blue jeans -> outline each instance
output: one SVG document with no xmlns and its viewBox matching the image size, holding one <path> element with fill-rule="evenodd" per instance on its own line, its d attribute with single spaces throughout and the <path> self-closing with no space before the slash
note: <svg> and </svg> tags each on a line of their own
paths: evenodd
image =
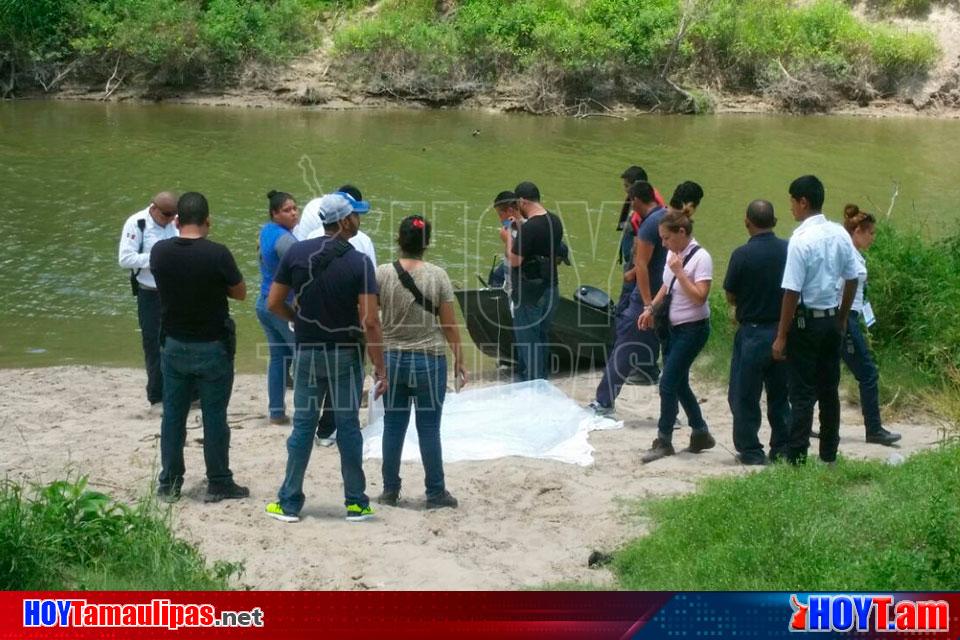
<svg viewBox="0 0 960 640">
<path fill-rule="evenodd" d="M 162 489 L 182 485 L 185 468 L 183 453 L 186 436 L 186 419 L 192 400 L 199 391 L 203 420 L 203 445 L 207 479 L 211 486 L 223 485 L 232 482 L 232 474 L 229 468 L 229 453 L 230 433 L 226 416 L 234 379 L 234 364 L 223 341 L 201 342 L 183 342 L 167 336 L 161 350 L 161 366 L 164 378 L 163 397 L 164 412 L 161 425 L 161 471 L 158 482 Z"/>
<path fill-rule="evenodd" d="M 295 346 L 294 333 L 290 330 L 287 322 L 266 309 L 266 297 L 261 295 L 256 301 L 256 314 L 267 339 L 269 351 L 269 360 L 267 372 L 269 412 L 270 418 L 278 418 L 285 415 L 285 401 L 286 379 L 289 363 L 293 357 Z"/>
<path fill-rule="evenodd" d="M 514 351 L 521 368 L 521 380 L 547 379 L 550 347 L 549 334 L 559 303 L 559 293 L 557 285 L 550 285 L 535 304 L 519 304 L 514 311 Z"/>
<path fill-rule="evenodd" d="M 137 295 L 138 321 L 141 333 L 142 347 L 144 355 L 147 380 L 146 390 L 148 402 L 154 404 L 163 401 L 163 379 L 161 367 L 160 344 L 161 320 L 161 309 L 159 293 L 155 290 L 149 290 L 141 288 Z"/>
<path fill-rule="evenodd" d="M 660 373 L 657 364 L 660 346 L 654 332 L 649 330 L 641 331 L 637 325 L 637 321 L 643 310 L 643 302 L 635 296 L 623 311 L 616 316 L 616 340 L 614 346 L 607 359 L 603 377 L 596 391 L 596 400 L 602 406 L 608 408 L 613 406 L 628 376 L 635 370 L 649 377 L 651 381 L 656 381 Z"/>
<path fill-rule="evenodd" d="M 765 387 L 767 396 L 767 418 L 771 428 L 770 449 L 771 456 L 785 453 L 789 440 L 788 368 L 785 362 L 775 361 L 772 357 L 772 347 L 777 331 L 777 322 L 761 324 L 742 323 L 735 336 L 729 381 L 728 402 L 733 418 L 733 436 L 735 448 L 745 459 L 760 460 L 764 459 L 764 451 L 758 435 L 761 424 L 761 395 Z"/>
<path fill-rule="evenodd" d="M 663 345 L 664 364 L 659 384 L 660 402 L 660 416 L 658 422 L 658 436 L 664 443 L 670 443 L 680 406 L 682 406 L 694 431 L 707 431 L 708 427 L 702 415 L 698 401 L 689 384 L 689 373 L 693 362 L 708 340 L 710 329 L 709 319 L 695 322 L 672 326 L 668 339 Z"/>
<path fill-rule="evenodd" d="M 876 433 L 882 429 L 882 425 L 879 404 L 879 374 L 868 345 L 859 318 L 859 313 L 851 311 L 848 319 L 847 332 L 841 354 L 843 360 L 858 382 L 861 407 L 867 434 Z"/>
<path fill-rule="evenodd" d="M 410 406 L 411 400 L 416 406 L 415 414 L 420 453 L 424 469 L 426 493 L 428 499 L 443 497 L 445 489 L 440 432 L 442 409 L 446 391 L 447 375 L 446 357 L 411 351 L 388 351 L 385 355 L 389 385 L 384 399 L 383 460 L 382 468 L 384 492 L 400 492 L 401 480 L 399 473 L 403 446 L 411 411 Z"/>
<path fill-rule="evenodd" d="M 293 430 L 287 441 L 288 458 L 284 481 L 278 493 L 279 502 L 286 513 L 298 514 L 304 505 L 303 481 L 312 450 L 320 408 L 325 394 L 330 394 L 344 486 L 345 505 L 355 504 L 365 508 L 370 503 L 365 492 L 365 478 L 362 466 L 363 442 L 359 424 L 359 408 L 364 374 L 362 360 L 359 346 L 314 346 L 298 345 L 295 357 Z"/>
</svg>

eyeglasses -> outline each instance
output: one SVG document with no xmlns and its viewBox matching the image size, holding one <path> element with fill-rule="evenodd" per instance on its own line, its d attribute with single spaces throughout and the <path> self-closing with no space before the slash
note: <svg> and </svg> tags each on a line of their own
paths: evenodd
<svg viewBox="0 0 960 640">
<path fill-rule="evenodd" d="M 177 214 L 176 210 L 172 211 L 165 211 L 155 203 L 151 203 L 157 210 L 162 216 L 169 218 L 175 217 Z"/>
</svg>

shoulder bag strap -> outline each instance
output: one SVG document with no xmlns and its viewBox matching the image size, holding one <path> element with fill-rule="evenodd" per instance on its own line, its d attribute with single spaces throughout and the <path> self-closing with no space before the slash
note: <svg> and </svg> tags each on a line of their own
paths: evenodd
<svg viewBox="0 0 960 640">
<path fill-rule="evenodd" d="M 402 286 L 408 290 L 413 295 L 415 302 L 421 306 L 429 313 L 433 315 L 439 315 L 439 310 L 430 299 L 426 298 L 416 285 L 410 273 L 403 269 L 399 261 L 394 261 L 393 265 Z"/>
<path fill-rule="evenodd" d="M 689 262 L 697 251 L 700 249 L 700 245 L 695 245 L 693 248 L 683 261 L 682 266 L 685 267 Z M 672 280 L 668 291 L 668 295 L 672 295 L 672 290 L 677 279 L 677 276 L 674 276 L 673 280 Z"/>
<path fill-rule="evenodd" d="M 137 220 L 137 226 L 140 232 L 140 239 L 138 251 L 138 254 L 143 252 L 144 238 L 145 234 L 146 218 L 141 218 Z M 137 269 L 132 271 L 133 275 L 135 277 L 140 273 L 141 269 Z"/>
</svg>

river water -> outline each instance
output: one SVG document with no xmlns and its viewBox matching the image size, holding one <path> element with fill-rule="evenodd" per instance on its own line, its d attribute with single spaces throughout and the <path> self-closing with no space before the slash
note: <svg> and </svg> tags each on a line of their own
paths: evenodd
<svg viewBox="0 0 960 640">
<path fill-rule="evenodd" d="M 618 175 L 630 164 L 641 164 L 667 198 L 677 183 L 688 178 L 702 183 L 706 196 L 697 215 L 695 236 L 714 255 L 718 283 L 731 250 L 744 241 L 743 212 L 748 201 L 761 196 L 775 203 L 784 236 L 794 228 L 786 192 L 790 180 L 804 173 L 817 173 L 827 186 L 826 212 L 836 220 L 848 200 L 884 215 L 897 181 L 900 188 L 890 223 L 932 235 L 957 224 L 957 155 L 960 121 L 826 117 L 737 116 L 567 119 L 452 111 L 326 112 L 52 102 L 0 103 L 0 212 L 4 237 L 0 257 L 0 367 L 76 364 L 137 365 L 142 362 L 134 299 L 130 296 L 127 275 L 117 264 L 117 244 L 125 217 L 145 207 L 154 193 L 163 189 L 203 191 L 212 205 L 212 238 L 231 247 L 253 293 L 259 285 L 255 244 L 258 230 L 267 218 L 265 192 L 276 189 L 292 192 L 302 203 L 347 181 L 360 187 L 375 209 L 362 221 L 384 262 L 393 255 L 392 237 L 401 217 L 422 212 L 434 222 L 434 246 L 428 258 L 446 268 L 456 285 L 474 287 L 500 249 L 495 216 L 488 206 L 496 193 L 526 179 L 538 183 L 548 207 L 562 216 L 575 265 L 562 271 L 562 293 L 569 296 L 579 282 L 619 291 L 616 223 L 623 194 Z M 240 330 L 238 367 L 250 372 L 266 365 L 252 298 L 232 305 Z"/>
</svg>

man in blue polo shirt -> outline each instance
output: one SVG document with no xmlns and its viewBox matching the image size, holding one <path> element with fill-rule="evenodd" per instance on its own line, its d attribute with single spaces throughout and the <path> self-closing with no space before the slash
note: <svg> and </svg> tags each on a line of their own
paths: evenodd
<svg viewBox="0 0 960 640">
<path fill-rule="evenodd" d="M 735 250 L 731 256 L 724 281 L 727 302 L 736 308 L 736 319 L 739 325 L 734 342 L 729 383 L 728 399 L 733 418 L 733 437 L 738 459 L 744 465 L 762 465 L 767 462 L 758 435 L 761 422 L 760 396 L 766 388 L 767 402 L 767 416 L 771 430 L 769 455 L 772 460 L 785 453 L 789 432 L 788 372 L 785 363 L 773 359 L 771 350 L 776 334 L 782 299 L 781 283 L 786 260 L 788 242 L 775 236 L 773 229 L 776 224 L 773 205 L 766 200 L 755 200 L 747 207 L 745 224 L 750 240 Z"/>
<path fill-rule="evenodd" d="M 772 346 L 773 358 L 787 361 L 789 372 L 789 393 L 791 408 L 791 423 L 788 462 L 801 465 L 806 460 L 812 428 L 814 405 L 819 404 L 820 431 L 819 452 L 822 462 L 835 462 L 839 440 L 840 410 L 839 393 L 841 345 L 859 278 L 865 271 L 858 261 L 851 238 L 841 225 L 827 220 L 821 212 L 825 194 L 823 184 L 815 176 L 807 175 L 794 180 L 789 188 L 793 217 L 802 224 L 791 235 L 782 285 L 784 291 L 777 336 Z"/>
<path fill-rule="evenodd" d="M 363 443 L 359 425 L 359 407 L 364 375 L 361 341 L 365 337 L 366 350 L 374 366 L 375 396 L 385 391 L 386 378 L 377 298 L 378 290 L 373 263 L 349 243 L 359 227 L 358 212 L 344 194 L 329 194 L 323 198 L 325 236 L 294 244 L 282 258 L 268 296 L 267 308 L 282 318 L 294 322 L 297 346 L 294 365 L 295 378 L 293 431 L 287 441 L 288 459 L 284 481 L 278 492 L 278 501 L 267 505 L 267 514 L 283 522 L 297 522 L 304 503 L 303 482 L 312 449 L 312 442 L 322 398 L 328 394 L 331 400 L 345 494 L 346 520 L 355 522 L 368 519 L 373 515 L 365 489 L 365 477 L 362 466 Z M 287 294 L 293 290 L 295 310 L 286 303 Z"/>
</svg>

